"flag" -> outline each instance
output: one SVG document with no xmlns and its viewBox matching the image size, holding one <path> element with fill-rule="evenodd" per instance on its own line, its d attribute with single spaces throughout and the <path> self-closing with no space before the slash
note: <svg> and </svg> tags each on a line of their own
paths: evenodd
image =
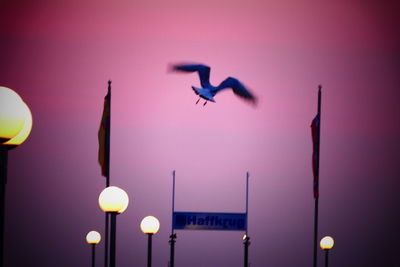
<svg viewBox="0 0 400 267">
<path fill-rule="evenodd" d="M 313 120 L 311 126 L 312 136 L 313 148 L 312 161 L 313 177 L 314 175 L 313 186 L 314 198 L 318 198 L 319 196 L 319 157 L 320 135 L 320 115 L 319 112 Z"/>
<path fill-rule="evenodd" d="M 111 90 L 111 82 L 109 82 L 108 92 L 104 99 L 104 104 L 103 113 L 98 134 L 99 149 L 98 154 L 98 161 L 101 167 L 103 176 L 108 177 L 109 173 L 109 169 L 110 147 L 110 109 L 111 93 L 110 88 Z"/>
</svg>

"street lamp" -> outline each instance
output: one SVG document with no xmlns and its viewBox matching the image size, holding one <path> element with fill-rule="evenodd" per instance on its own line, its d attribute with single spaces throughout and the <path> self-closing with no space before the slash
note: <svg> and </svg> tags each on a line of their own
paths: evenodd
<svg viewBox="0 0 400 267">
<path fill-rule="evenodd" d="M 320 244 L 321 250 L 322 248 L 325 252 L 325 267 L 328 267 L 328 258 L 329 250 L 333 248 L 334 244 L 334 242 L 333 238 L 329 236 L 325 236 L 325 237 L 321 239 Z"/>
<path fill-rule="evenodd" d="M 243 238 L 244 250 L 244 266 L 247 267 L 249 266 L 248 261 L 248 249 L 250 245 L 250 237 L 246 234 L 244 234 L 242 240 Z"/>
<path fill-rule="evenodd" d="M 101 234 L 96 231 L 91 231 L 86 235 L 86 239 L 87 243 L 91 245 L 92 247 L 92 267 L 95 267 L 95 246 L 99 243 L 101 239 Z"/>
<path fill-rule="evenodd" d="M 152 236 L 157 233 L 160 227 L 160 223 L 158 219 L 156 217 L 152 216 L 146 216 L 141 222 L 140 227 L 143 233 L 147 234 L 148 236 L 148 256 L 147 267 L 151 267 L 152 263 Z"/>
<path fill-rule="evenodd" d="M 129 198 L 126 192 L 120 188 L 115 186 L 109 186 L 102 191 L 99 196 L 98 202 L 101 209 L 105 212 L 109 213 L 111 218 L 110 241 L 110 267 L 115 267 L 116 235 L 116 216 L 124 212 L 128 206 L 129 202 Z"/>
<path fill-rule="evenodd" d="M 5 194 L 7 179 L 8 150 L 16 147 L 24 142 L 28 137 L 32 127 L 32 116 L 29 108 L 18 94 L 9 88 L 0 86 L 0 210 L 0 267 L 2 267 L 4 263 L 4 230 L 5 208 Z"/>
</svg>

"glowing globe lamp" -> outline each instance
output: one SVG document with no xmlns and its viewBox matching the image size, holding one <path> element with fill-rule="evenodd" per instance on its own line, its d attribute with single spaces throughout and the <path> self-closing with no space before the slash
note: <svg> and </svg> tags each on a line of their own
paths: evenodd
<svg viewBox="0 0 400 267">
<path fill-rule="evenodd" d="M 146 216 L 146 217 L 142 219 L 140 226 L 141 229 L 143 233 L 147 234 L 148 238 L 148 248 L 147 263 L 147 267 L 151 267 L 152 265 L 152 236 L 157 233 L 160 227 L 160 223 L 158 219 L 156 217 L 152 216 Z"/>
<path fill-rule="evenodd" d="M 122 189 L 118 187 L 114 186 L 111 186 L 106 188 L 100 193 L 98 201 L 99 203 L 100 208 L 105 212 L 119 213 L 119 214 L 124 212 L 128 206 L 129 202 L 129 198 L 126 192 Z"/>
<path fill-rule="evenodd" d="M 32 127 L 32 116 L 30 111 L 28 107 L 17 93 L 10 89 L 9 88 L 0 86 L 0 144 L 9 146 L 10 149 L 14 146 L 17 146 L 24 142 L 29 135 Z"/>
<path fill-rule="evenodd" d="M 1 212 L 0 221 L 0 266 L 3 266 L 4 238 L 4 224 L 5 216 L 4 212 L 5 208 L 5 200 L 4 196 L 6 191 L 7 171 L 8 151 L 24 142 L 30 133 L 32 126 L 32 116 L 28 107 L 17 93 L 6 87 L 0 86 L 0 197 L 0 208 Z"/>
<path fill-rule="evenodd" d="M 99 232 L 95 231 L 90 231 L 86 236 L 86 240 L 88 244 L 98 244 L 100 242 L 101 238 L 101 236 Z"/>
<path fill-rule="evenodd" d="M 101 238 L 101 234 L 96 231 L 90 231 L 86 236 L 86 240 L 89 245 L 91 245 L 92 249 L 92 262 L 91 266 L 94 267 L 95 267 L 95 249 L 96 245 L 100 242 Z"/>
<path fill-rule="evenodd" d="M 325 237 L 321 239 L 320 244 L 321 249 L 325 250 L 329 250 L 333 248 L 334 244 L 334 242 L 333 238 L 329 236 L 325 236 Z"/>
<path fill-rule="evenodd" d="M 27 105 L 24 102 L 24 107 L 25 105 L 27 116 L 24 125 L 19 133 L 15 136 L 6 142 L 5 141 L 4 145 L 13 146 L 17 146 L 21 144 L 26 140 L 29 135 L 32 128 L 32 116 L 30 111 Z"/>
<path fill-rule="evenodd" d="M 148 216 L 144 218 L 143 219 L 141 222 L 140 227 L 143 233 L 148 234 L 156 234 L 158 231 L 160 227 L 160 223 L 158 219 L 156 217 L 152 216 Z"/>
<path fill-rule="evenodd" d="M 129 198 L 126 192 L 122 189 L 118 187 L 114 186 L 109 186 L 102 191 L 99 196 L 98 200 L 100 208 L 106 213 L 106 221 L 110 218 L 110 235 L 109 252 L 105 252 L 109 254 L 109 267 L 115 267 L 116 257 L 116 223 L 117 215 L 124 212 L 127 208 L 129 203 Z"/>
</svg>

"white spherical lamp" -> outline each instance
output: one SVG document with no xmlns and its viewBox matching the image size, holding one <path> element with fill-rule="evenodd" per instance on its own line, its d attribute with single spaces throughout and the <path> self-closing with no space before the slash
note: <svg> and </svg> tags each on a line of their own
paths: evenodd
<svg viewBox="0 0 400 267">
<path fill-rule="evenodd" d="M 95 231 L 90 231 L 86 236 L 86 240 L 88 244 L 98 244 L 101 240 L 101 236 L 99 232 Z"/>
<path fill-rule="evenodd" d="M 15 92 L 9 88 L 0 86 L 0 144 L 9 146 L 10 148 L 13 146 L 17 146 L 24 142 L 29 135 L 32 127 L 32 115 L 29 108 L 19 95 Z"/>
<path fill-rule="evenodd" d="M 146 216 L 146 217 L 142 219 L 140 226 L 141 229 L 143 233 L 148 234 L 156 234 L 158 231 L 160 227 L 160 223 L 158 219 L 156 217 L 152 216 Z"/>
<path fill-rule="evenodd" d="M 122 189 L 118 187 L 114 186 L 111 186 L 106 188 L 100 193 L 98 201 L 100 207 L 104 212 L 108 212 L 117 213 L 119 214 L 124 212 L 128 206 L 129 202 L 129 198 L 126 192 Z"/>
<path fill-rule="evenodd" d="M 325 250 L 329 250 L 333 248 L 334 244 L 334 241 L 332 237 L 330 236 L 325 236 L 325 237 L 321 239 L 320 244 L 321 249 Z"/>
</svg>

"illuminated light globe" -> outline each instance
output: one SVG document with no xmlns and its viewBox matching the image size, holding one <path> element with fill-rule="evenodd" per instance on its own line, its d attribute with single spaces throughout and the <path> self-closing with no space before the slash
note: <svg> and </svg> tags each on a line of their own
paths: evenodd
<svg viewBox="0 0 400 267">
<path fill-rule="evenodd" d="M 86 240 L 88 244 L 98 244 L 100 242 L 101 238 L 101 236 L 99 232 L 95 231 L 90 231 L 86 236 Z"/>
<path fill-rule="evenodd" d="M 156 217 L 152 216 L 146 216 L 141 222 L 140 227 L 143 233 L 148 234 L 156 234 L 158 231 L 160 227 L 160 223 L 158 219 Z"/>
<path fill-rule="evenodd" d="M 320 244 L 321 249 L 325 250 L 329 250 L 333 248 L 334 244 L 334 242 L 333 238 L 329 236 L 325 236 L 325 237 L 321 239 Z"/>
<path fill-rule="evenodd" d="M 129 198 L 126 192 L 122 189 L 118 187 L 115 186 L 111 186 L 106 188 L 100 193 L 98 201 L 99 203 L 100 208 L 105 212 L 123 213 L 127 208 L 129 203 Z"/>
<path fill-rule="evenodd" d="M 26 104 L 24 103 L 23 103 L 26 109 L 26 114 L 27 114 L 25 122 L 23 127 L 19 133 L 15 136 L 3 144 L 6 145 L 13 146 L 17 146 L 21 144 L 26 140 L 30 133 L 32 128 L 32 115 L 30 110 Z"/>
<path fill-rule="evenodd" d="M 28 107 L 17 93 L 10 89 L 9 88 L 0 86 L 0 144 L 10 145 L 20 145 L 28 136 L 31 130 L 32 126 L 32 116 L 30 111 Z"/>
</svg>

